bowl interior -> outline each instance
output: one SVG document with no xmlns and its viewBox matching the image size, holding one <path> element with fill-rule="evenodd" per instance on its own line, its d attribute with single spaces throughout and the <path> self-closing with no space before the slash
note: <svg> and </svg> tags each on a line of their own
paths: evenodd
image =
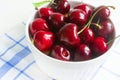
<svg viewBox="0 0 120 80">
<path fill-rule="evenodd" d="M 29 26 L 31 22 L 36 18 L 38 17 L 36 15 L 38 15 L 38 12 L 36 11 L 33 13 L 32 17 L 30 17 L 30 19 L 28 21 L 26 26 L 26 36 L 29 43 L 28 44 L 32 47 L 32 51 L 33 49 L 38 52 L 37 53 L 40 53 L 43 57 L 46 57 L 48 59 L 52 60 L 52 61 L 56 61 L 61 63 L 69 63 L 69 64 L 79 64 L 79 63 L 86 63 L 87 62 L 93 61 L 102 57 L 102 56 L 104 56 L 104 55 L 108 54 L 112 47 L 112 46 L 114 44 L 114 41 L 109 45 L 110 47 L 109 47 L 109 50 L 106 53 L 98 57 L 92 59 L 90 60 L 86 60 L 86 61 L 76 61 L 76 62 L 70 61 L 71 62 L 59 60 L 46 55 L 37 49 L 32 42 L 30 38 L 30 35 L 29 35 L 29 30 L 28 30 L 29 29 Z M 80 1 L 69 1 L 70 4 L 71 4 L 72 7 L 80 3 Z M 92 3 L 92 1 L 90 1 L 90 4 L 89 1 L 88 2 L 87 1 L 85 3 L 87 3 L 93 6 L 97 7 L 97 6 L 100 6 L 95 3 Z M 41 7 L 45 7 L 46 6 L 50 3 L 46 4 L 40 7 L 41 8 Z M 112 17 L 110 17 L 112 21 L 115 21 L 112 19 Z M 114 33 L 114 37 L 116 32 Z M 115 31 L 116 31 L 116 28 L 115 28 Z M 113 23 L 115 23 L 113 22 Z"/>
</svg>

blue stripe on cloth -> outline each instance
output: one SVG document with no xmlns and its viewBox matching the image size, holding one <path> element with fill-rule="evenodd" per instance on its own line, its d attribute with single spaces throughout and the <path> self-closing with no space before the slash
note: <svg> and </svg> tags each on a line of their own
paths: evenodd
<svg viewBox="0 0 120 80">
<path fill-rule="evenodd" d="M 2 53 L 1 53 L 0 57 L 7 53 L 8 51 L 18 44 L 20 44 L 23 48 L 24 46 L 19 43 L 26 38 L 25 37 L 24 35 L 20 40 L 16 41 L 10 37 L 11 36 L 6 35 L 7 37 L 15 42 L 15 44 L 14 44 L 9 47 Z"/>
<path fill-rule="evenodd" d="M 21 73 L 25 75 L 28 76 L 28 78 L 32 79 L 30 76 L 18 68 L 14 66 L 14 67 L 13 68 L 20 72 L 23 72 Z M 3 62 L 6 62 L 4 59 L 0 58 Z M 10 65 L 12 66 L 13 66 L 12 64 L 8 63 L 11 64 L 8 66 L 10 67 Z"/>
<path fill-rule="evenodd" d="M 7 37 L 15 42 L 23 47 L 26 47 L 23 45 L 19 43 L 21 42 L 17 41 L 6 33 L 5 32 L 6 37 Z M 24 34 L 22 38 L 20 38 L 20 41 L 24 39 L 25 39 L 26 36 Z"/>
<path fill-rule="evenodd" d="M 0 69 L 0 78 L 2 78 L 2 76 L 3 76 L 13 67 L 18 63 L 25 57 L 31 53 L 31 52 L 27 46 L 26 48 L 25 48 L 19 52 L 10 60 L 3 65 Z M 11 64 L 12 64 L 12 65 L 11 66 Z"/>
<path fill-rule="evenodd" d="M 13 80 L 16 80 L 23 72 L 24 74 L 24 71 L 30 67 L 34 62 L 35 64 L 35 61 L 33 61 L 29 64 L 22 70 L 20 72 Z M 23 75 L 27 76 L 30 80 L 35 80 L 29 76 L 25 74 Z"/>
</svg>

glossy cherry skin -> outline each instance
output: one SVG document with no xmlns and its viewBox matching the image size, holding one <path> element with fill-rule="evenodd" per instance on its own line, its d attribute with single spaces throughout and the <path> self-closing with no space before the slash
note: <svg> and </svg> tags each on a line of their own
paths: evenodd
<svg viewBox="0 0 120 80">
<path fill-rule="evenodd" d="M 49 51 L 54 43 L 54 34 L 52 32 L 48 31 L 41 31 L 43 30 L 36 32 L 33 38 L 34 45 L 41 51 L 46 52 L 44 51 Z"/>
<path fill-rule="evenodd" d="M 57 6 L 56 9 L 56 11 L 62 13 L 63 14 L 68 13 L 70 9 L 70 5 L 68 1 L 66 0 L 61 0 Z"/>
<path fill-rule="evenodd" d="M 53 0 L 53 3 L 50 4 L 50 7 L 52 7 L 55 12 L 60 12 L 61 13 L 61 11 L 64 11 L 64 12 L 62 12 L 62 13 L 65 13 L 68 12 L 68 10 L 70 10 L 70 4 L 69 4 L 68 0 Z M 59 10 L 58 10 L 59 7 Z M 59 11 L 59 10 L 61 10 Z M 65 11 L 64 10 L 65 10 Z"/>
<path fill-rule="evenodd" d="M 98 37 L 94 38 L 92 45 L 91 43 L 93 51 L 95 55 L 99 55 L 98 56 L 103 54 L 108 50 L 108 46 L 105 39 L 102 37 Z"/>
<path fill-rule="evenodd" d="M 96 8 L 94 12 L 95 12 L 100 9 L 102 9 L 97 13 L 95 18 L 96 18 L 100 19 L 98 18 L 103 19 L 107 19 L 110 15 L 110 9 L 108 7 L 104 6 L 98 6 L 100 7 Z"/>
<path fill-rule="evenodd" d="M 80 26 L 84 26 L 82 25 L 86 24 L 87 20 L 87 16 L 85 12 L 82 10 L 78 9 L 74 9 L 70 12 L 69 17 L 69 21 L 76 24 Z"/>
<path fill-rule="evenodd" d="M 108 41 L 114 38 L 115 32 L 114 25 L 110 19 L 107 19 L 102 21 L 101 20 L 100 24 L 102 28 L 103 29 L 99 29 L 97 32 L 98 36 L 102 36 L 103 37 Z"/>
<path fill-rule="evenodd" d="M 88 20 L 89 18 L 92 14 L 94 7 L 91 6 L 91 5 L 84 3 L 82 3 L 74 7 L 74 9 L 80 9 L 82 10 L 86 13 Z"/>
<path fill-rule="evenodd" d="M 49 7 L 44 7 L 40 8 L 38 12 L 40 17 L 47 20 L 51 13 L 52 14 L 53 13 L 53 9 Z"/>
<path fill-rule="evenodd" d="M 115 34 L 115 32 L 114 25 L 110 19 L 105 19 L 101 21 L 100 20 L 99 24 L 101 27 L 101 29 L 100 29 L 94 25 L 91 25 L 90 29 L 91 27 L 93 31 L 96 36 L 100 36 L 104 37 L 107 41 L 107 42 L 112 39 L 114 38 Z"/>
<path fill-rule="evenodd" d="M 91 49 L 89 48 L 90 47 L 85 44 L 79 44 L 79 46 L 77 48 L 74 59 L 76 61 L 81 61 L 88 60 L 92 59 Z"/>
<path fill-rule="evenodd" d="M 46 20 L 45 20 L 41 18 L 36 18 L 31 24 L 29 28 L 30 35 L 33 36 L 37 31 L 42 30 L 48 31 L 49 29 L 48 24 L 47 26 Z"/>
<path fill-rule="evenodd" d="M 54 29 L 55 30 L 59 30 L 64 24 L 64 15 L 60 13 L 54 13 L 56 12 L 52 13 L 49 17 L 49 23 L 51 26 L 52 31 Z"/>
<path fill-rule="evenodd" d="M 94 34 L 92 30 L 93 29 L 91 29 L 87 27 L 87 29 L 86 27 L 84 31 L 83 29 L 83 32 L 79 34 L 79 35 L 81 39 L 81 43 L 90 44 L 91 44 L 94 38 Z"/>
<path fill-rule="evenodd" d="M 71 46 L 75 46 L 80 43 L 80 39 L 77 33 L 78 31 L 78 26 L 76 24 L 72 23 L 68 23 L 64 25 L 59 31 L 59 38 L 61 39 L 59 39 L 61 42 L 65 42 L 63 43 Z"/>
<path fill-rule="evenodd" d="M 61 60 L 65 61 L 69 61 L 70 59 L 70 52 L 64 47 L 59 45 L 55 45 L 52 50 L 51 53 L 51 57 Z"/>
</svg>

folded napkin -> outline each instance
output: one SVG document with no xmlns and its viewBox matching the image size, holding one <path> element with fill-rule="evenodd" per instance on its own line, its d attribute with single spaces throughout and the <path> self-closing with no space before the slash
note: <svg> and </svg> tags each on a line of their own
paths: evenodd
<svg viewBox="0 0 120 80">
<path fill-rule="evenodd" d="M 36 64 L 30 49 L 28 47 L 26 43 L 25 28 L 25 27 L 24 23 L 21 23 L 17 25 L 7 32 L 3 34 L 0 35 L 0 80 L 52 80 L 52 78 L 48 77 L 45 73 L 40 70 Z"/>
<path fill-rule="evenodd" d="M 15 26 L 10 30 L 5 33 L 0 35 L 0 80 L 54 80 L 54 79 L 45 74 L 37 65 L 32 54 L 31 50 L 28 48 L 26 40 L 25 31 L 25 25 L 23 22 Z M 113 50 L 111 50 L 110 55 L 106 61 L 101 65 L 90 79 L 87 80 L 120 80 L 120 50 L 120 38 L 116 39 L 115 44 Z M 75 79 L 80 80 L 79 78 L 77 79 L 77 78 Z"/>
</svg>

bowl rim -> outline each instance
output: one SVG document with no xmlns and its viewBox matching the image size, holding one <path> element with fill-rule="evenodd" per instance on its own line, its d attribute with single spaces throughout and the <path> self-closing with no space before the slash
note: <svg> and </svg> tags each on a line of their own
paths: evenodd
<svg viewBox="0 0 120 80">
<path fill-rule="evenodd" d="M 34 45 L 32 42 L 29 36 L 29 26 L 31 21 L 34 19 L 35 14 L 36 14 L 37 10 L 34 11 L 32 14 L 32 17 L 31 16 L 28 19 L 27 23 L 26 23 L 26 29 L 25 29 L 26 39 L 27 39 L 29 45 L 30 44 L 31 47 L 36 51 L 37 51 L 37 53 L 35 53 L 36 54 L 40 53 L 41 55 L 50 60 L 50 61 L 55 61 L 55 62 L 63 63 L 63 64 L 81 64 L 81 63 L 88 63 L 96 60 L 99 59 L 107 55 L 111 50 L 113 48 L 115 41 L 113 41 L 112 46 L 103 54 L 99 56 L 89 60 L 85 60 L 85 61 L 63 61 L 63 60 L 61 60 L 51 57 L 43 53 L 42 51 L 38 50 Z M 73 3 L 72 2 L 81 2 L 77 0 L 77 1 L 75 0 L 75 1 L 69 0 L 69 2 Z M 47 6 L 49 3 L 47 3 L 40 7 L 41 8 L 41 7 Z M 116 36 L 116 28 L 114 27 L 115 28 L 115 36 Z M 114 24 L 114 23 L 113 23 Z M 32 52 L 32 51 L 31 51 Z M 34 54 L 34 53 L 33 54 Z"/>
</svg>

